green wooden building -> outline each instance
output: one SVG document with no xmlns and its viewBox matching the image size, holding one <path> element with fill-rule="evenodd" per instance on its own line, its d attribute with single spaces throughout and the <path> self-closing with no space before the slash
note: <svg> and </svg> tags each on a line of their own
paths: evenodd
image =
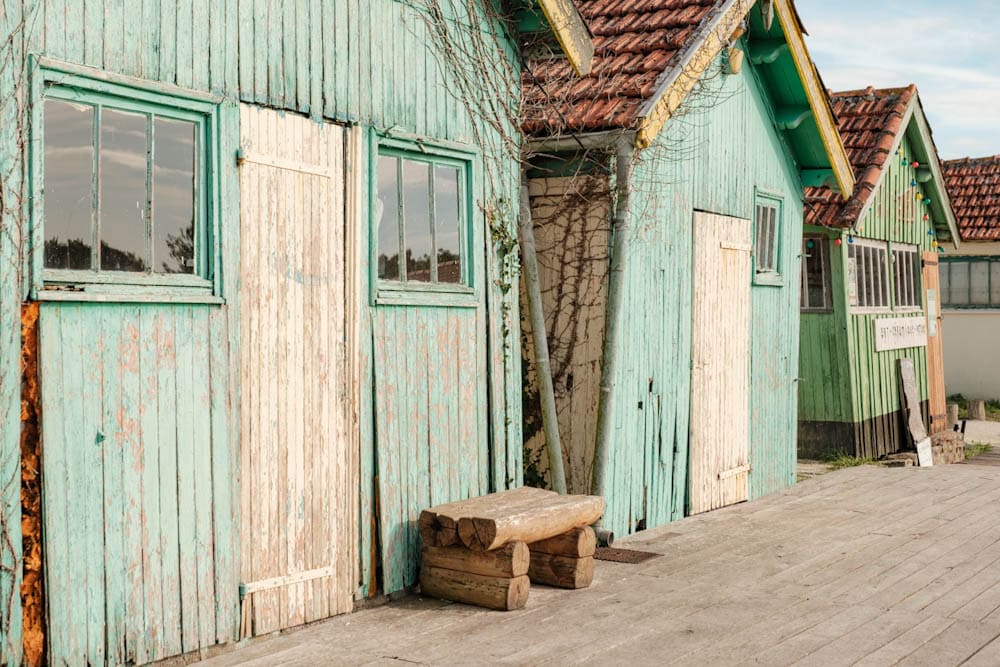
<svg viewBox="0 0 1000 667">
<path fill-rule="evenodd" d="M 898 360 L 911 359 L 915 368 L 924 420 L 929 432 L 944 430 L 946 417 L 941 343 L 937 256 L 949 244 L 958 244 L 956 225 L 931 133 L 914 85 L 906 88 L 877 90 L 871 88 L 832 94 L 831 100 L 858 182 L 854 195 L 845 205 L 823 189 L 810 190 L 806 199 L 801 292 L 801 339 L 799 397 L 799 455 L 819 457 L 841 454 L 877 458 L 910 445 L 899 394 Z"/>
<path fill-rule="evenodd" d="M 0 7 L 0 489 L 0 648 L 3 664 L 136 664 L 187 654 L 351 610 L 355 599 L 400 590 L 414 583 L 419 552 L 415 518 L 422 507 L 521 484 L 520 376 L 514 229 L 519 171 L 520 52 L 526 48 L 588 71 L 591 39 L 570 1 L 441 3 L 436 0 L 179 0 L 127 3 L 110 0 L 11 0 Z"/>
<path fill-rule="evenodd" d="M 850 196 L 854 180 L 825 95 L 803 41 L 802 28 L 790 1 L 763 2 L 658 0 L 626 8 L 595 0 L 579 3 L 596 38 L 593 74 L 574 82 L 567 67 L 545 61 L 532 61 L 525 85 L 533 161 L 529 184 L 554 396 L 568 485 L 575 493 L 592 489 L 608 500 L 604 526 L 619 535 L 659 525 L 684 516 L 779 491 L 795 483 L 799 273 L 803 198 L 807 186 L 827 184 Z M 525 344 L 528 384 L 525 404 L 528 472 L 544 480 L 549 476 L 536 396 L 532 347 Z"/>
</svg>

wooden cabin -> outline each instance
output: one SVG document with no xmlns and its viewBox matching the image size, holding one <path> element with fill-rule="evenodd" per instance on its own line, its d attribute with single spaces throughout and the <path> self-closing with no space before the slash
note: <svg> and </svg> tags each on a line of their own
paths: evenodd
<svg viewBox="0 0 1000 667">
<path fill-rule="evenodd" d="M 941 302 L 943 310 L 945 385 L 947 395 L 961 394 L 968 398 L 1000 400 L 1000 358 L 994 352 L 1000 327 L 1000 155 L 982 158 L 968 158 L 943 162 L 943 170 L 962 242 L 960 249 L 943 254 L 940 259 Z"/>
<path fill-rule="evenodd" d="M 871 88 L 831 94 L 831 101 L 858 183 L 852 198 L 845 204 L 823 189 L 810 190 L 806 199 L 801 284 L 801 347 L 799 367 L 799 455 L 812 458 L 843 454 L 876 459 L 911 446 L 900 399 L 898 361 L 905 358 L 913 361 L 925 425 L 929 433 L 940 432 L 946 424 L 937 262 L 946 244 L 958 244 L 956 225 L 934 143 L 915 85 L 904 88 L 877 90 Z"/>
<path fill-rule="evenodd" d="M 351 610 L 355 600 L 412 586 L 418 559 L 417 513 L 424 507 L 521 484 L 522 450 L 515 244 L 519 168 L 518 109 L 521 48 L 589 70 L 591 36 L 568 0 L 507 2 L 502 17 L 492 3 L 383 0 L 167 0 L 132 4 L 109 0 L 13 0 L 0 13 L 0 413 L 0 546 L 0 664 L 136 664 L 192 653 Z"/>
<path fill-rule="evenodd" d="M 657 0 L 624 6 L 602 0 L 585 0 L 578 4 L 596 39 L 593 73 L 575 82 L 566 66 L 539 59 L 529 62 L 525 78 L 526 124 L 531 136 L 530 203 L 554 399 L 567 486 L 575 493 L 591 489 L 607 499 L 604 526 L 621 535 L 784 489 L 795 482 L 796 399 L 801 208 L 806 186 L 828 184 L 849 197 L 854 180 L 822 86 L 804 45 L 802 27 L 791 2 Z M 526 475 L 535 482 L 552 483 L 541 415 L 535 349 L 526 335 L 527 392 L 525 401 Z"/>
</svg>

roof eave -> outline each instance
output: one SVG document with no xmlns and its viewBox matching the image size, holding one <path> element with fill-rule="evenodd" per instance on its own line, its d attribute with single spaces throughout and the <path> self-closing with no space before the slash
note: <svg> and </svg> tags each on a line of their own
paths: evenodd
<svg viewBox="0 0 1000 667">
<path fill-rule="evenodd" d="M 831 165 L 842 199 L 846 201 L 852 196 L 855 184 L 854 173 L 836 123 L 828 96 L 820 83 L 819 77 L 804 40 L 804 31 L 790 0 L 775 0 L 774 4 L 777 16 L 804 89 L 826 152 L 830 160 Z"/>
<path fill-rule="evenodd" d="M 549 24 L 562 50 L 576 73 L 580 76 L 586 76 L 591 72 L 594 49 L 593 41 L 589 30 L 574 2 L 570 0 L 537 0 L 538 5 Z"/>
<path fill-rule="evenodd" d="M 915 95 L 911 103 L 913 108 L 913 117 L 922 142 L 925 148 L 925 156 L 933 177 L 931 181 L 935 189 L 935 194 L 931 206 L 938 209 L 945 218 L 953 244 L 956 249 L 960 248 L 961 240 L 957 220 L 948 193 L 943 171 L 929 125 L 919 100 L 919 95 Z"/>
<path fill-rule="evenodd" d="M 670 118 L 678 109 L 716 57 L 728 43 L 735 30 L 742 22 L 755 2 L 743 0 L 727 0 L 706 25 L 685 51 L 677 64 L 669 69 L 666 76 L 661 80 L 654 95 L 643 105 L 638 114 L 636 145 L 641 150 L 651 145 Z"/>
</svg>

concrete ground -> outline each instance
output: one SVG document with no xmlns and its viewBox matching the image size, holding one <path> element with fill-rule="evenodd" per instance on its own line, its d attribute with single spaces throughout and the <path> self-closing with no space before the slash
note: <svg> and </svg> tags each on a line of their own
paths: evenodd
<svg viewBox="0 0 1000 667">
<path fill-rule="evenodd" d="M 806 480 L 782 494 L 691 518 L 620 541 L 617 545 L 663 554 L 638 566 L 598 562 L 594 586 L 582 591 L 561 591 L 534 586 L 526 610 L 500 613 L 412 596 L 389 605 L 340 617 L 273 638 L 255 641 L 203 663 L 204 667 L 231 665 L 547 664 L 838 665 L 999 665 L 1000 653 L 1000 467 L 955 465 L 926 468 L 856 467 Z"/>
</svg>

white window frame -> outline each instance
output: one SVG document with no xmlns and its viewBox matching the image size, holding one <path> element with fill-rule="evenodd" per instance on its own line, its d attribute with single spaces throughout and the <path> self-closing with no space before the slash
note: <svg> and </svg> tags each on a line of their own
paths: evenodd
<svg viewBox="0 0 1000 667">
<path fill-rule="evenodd" d="M 781 239 L 783 227 L 783 201 L 781 197 L 764 192 L 757 191 L 754 197 L 754 246 L 753 250 L 754 284 L 777 286 L 783 286 L 781 271 L 782 248 Z M 765 228 L 761 223 L 761 210 L 773 210 L 773 218 L 769 220 Z"/>
<path fill-rule="evenodd" d="M 919 246 L 911 244 L 891 243 L 890 248 L 893 267 L 893 298 L 894 310 L 901 312 L 918 312 L 923 310 L 922 279 L 922 266 Z M 901 261 L 908 257 L 910 261 Z"/>
<path fill-rule="evenodd" d="M 848 251 L 846 271 L 849 290 L 849 304 L 851 312 L 859 314 L 892 312 L 891 285 L 891 274 L 889 264 L 889 250 L 887 242 L 855 238 L 848 245 Z M 872 275 L 871 289 L 866 289 L 864 282 Z M 852 277 L 855 282 L 855 291 L 850 290 Z"/>
<path fill-rule="evenodd" d="M 833 301 L 830 266 L 829 238 L 824 235 L 807 234 L 802 239 L 802 254 L 800 288 L 800 311 L 804 313 L 829 313 L 833 311 Z M 823 286 L 823 303 L 820 307 L 807 304 L 809 292 L 808 279 L 808 265 L 807 260 L 811 253 L 818 253 L 821 261 L 821 270 Z M 808 248 L 808 241 L 813 241 L 814 245 L 812 249 Z"/>
</svg>

